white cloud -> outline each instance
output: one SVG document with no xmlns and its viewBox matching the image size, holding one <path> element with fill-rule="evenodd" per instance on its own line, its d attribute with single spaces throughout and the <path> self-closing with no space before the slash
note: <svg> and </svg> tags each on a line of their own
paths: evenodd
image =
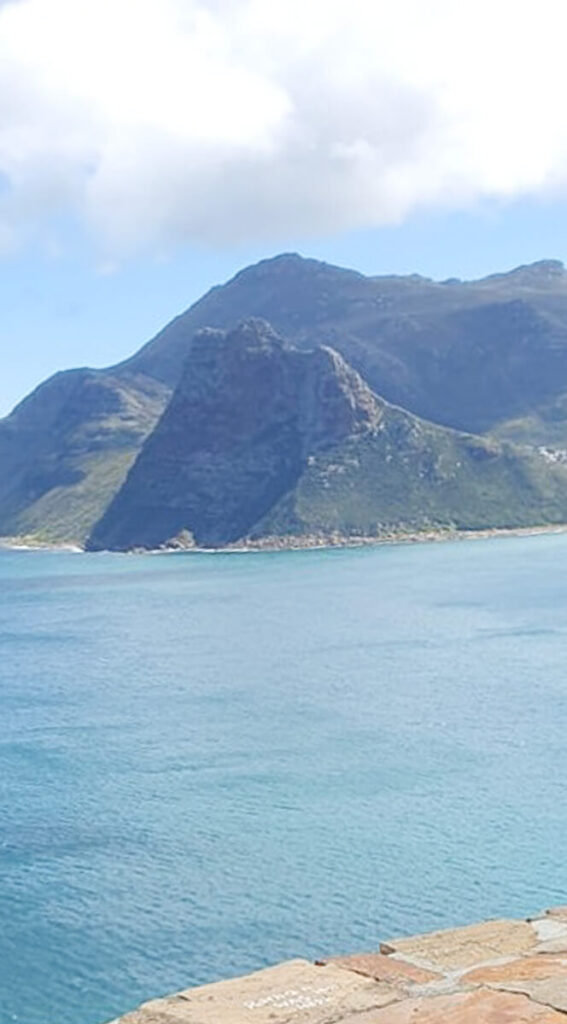
<svg viewBox="0 0 567 1024">
<path fill-rule="evenodd" d="M 70 213 L 87 224 L 111 258 L 147 245 L 158 251 L 185 239 L 213 244 L 256 238 L 277 241 L 280 237 L 397 222 L 419 207 L 462 206 L 480 199 L 554 193 L 567 186 L 567 64 L 563 54 L 567 20 L 565 0 L 340 0 L 13 0 L 0 4 L 0 246 L 36 230 L 47 220 Z"/>
</svg>

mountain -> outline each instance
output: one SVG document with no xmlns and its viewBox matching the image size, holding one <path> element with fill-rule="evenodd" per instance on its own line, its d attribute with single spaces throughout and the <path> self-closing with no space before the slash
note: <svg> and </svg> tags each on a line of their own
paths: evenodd
<svg viewBox="0 0 567 1024">
<path fill-rule="evenodd" d="M 293 254 L 284 254 L 241 271 L 229 282 L 210 291 L 126 362 L 104 370 L 79 369 L 60 373 L 40 386 L 0 423 L 0 534 L 35 534 L 50 540 L 84 541 L 120 489 L 144 442 L 152 432 L 193 357 L 193 339 L 204 327 L 227 331 L 248 317 L 264 318 L 300 351 L 327 345 L 337 351 L 384 400 L 430 422 L 462 431 L 559 451 L 559 460 L 567 448 L 567 272 L 558 261 L 548 260 L 468 283 L 453 278 L 440 283 L 415 275 L 404 277 L 372 277 Z"/>
<path fill-rule="evenodd" d="M 52 541 L 83 541 L 122 483 L 146 436 L 152 430 L 167 402 L 171 391 L 160 382 L 148 377 L 79 369 L 58 374 L 40 386 L 0 423 L 0 535 L 32 535 Z"/>
<path fill-rule="evenodd" d="M 171 324 L 124 365 L 174 386 L 177 382 L 196 331 L 206 326 L 229 329 L 246 317 L 254 316 L 266 319 L 300 349 L 322 343 L 334 347 L 384 398 L 434 422 L 475 433 L 491 432 L 527 443 L 567 446 L 567 272 L 559 261 L 548 260 L 473 282 L 451 280 L 440 283 L 415 275 L 404 277 L 371 277 L 288 253 L 243 270 L 224 286 L 214 288 Z"/>
<path fill-rule="evenodd" d="M 378 397 L 339 354 L 326 346 L 302 351 L 283 341 L 264 320 L 250 319 L 231 332 L 208 329 L 195 337 L 192 353 L 166 411 L 144 445 L 125 482 L 92 533 L 90 549 L 153 548 L 189 534 L 199 546 L 219 546 L 241 540 L 271 537 L 381 536 L 394 530 L 451 527 L 466 529 L 564 521 L 567 508 L 567 466 L 548 462 L 544 456 L 430 424 Z"/>
</svg>

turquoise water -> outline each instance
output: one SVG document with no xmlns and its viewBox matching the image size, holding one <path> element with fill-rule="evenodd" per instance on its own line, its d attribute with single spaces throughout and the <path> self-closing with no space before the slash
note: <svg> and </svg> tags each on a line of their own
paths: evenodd
<svg viewBox="0 0 567 1024">
<path fill-rule="evenodd" d="M 0 1024 L 99 1024 L 151 996 L 286 958 L 375 947 L 379 938 L 508 913 L 523 914 L 567 899 L 567 535 L 355 550 L 240 555 L 127 556 L 0 552 Z"/>
</svg>

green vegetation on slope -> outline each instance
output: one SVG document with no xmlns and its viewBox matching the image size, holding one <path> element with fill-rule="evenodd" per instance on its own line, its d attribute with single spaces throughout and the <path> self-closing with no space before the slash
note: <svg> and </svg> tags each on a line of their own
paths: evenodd
<svg viewBox="0 0 567 1024">
<path fill-rule="evenodd" d="M 522 527 L 567 521 L 567 466 L 549 464 L 543 456 L 485 439 L 442 429 L 410 416 L 390 406 L 377 433 L 350 440 L 344 445 L 309 460 L 298 484 L 252 531 L 252 537 L 310 534 L 378 537 L 402 530 L 410 532 L 446 528 L 461 530 Z"/>
</svg>

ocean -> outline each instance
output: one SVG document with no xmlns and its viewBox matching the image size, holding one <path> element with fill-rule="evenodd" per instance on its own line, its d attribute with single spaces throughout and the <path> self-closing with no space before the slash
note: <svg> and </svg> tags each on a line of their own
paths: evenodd
<svg viewBox="0 0 567 1024">
<path fill-rule="evenodd" d="M 93 555 L 0 551 L 0 1024 L 101 1024 L 150 997 L 291 958 L 375 949 L 380 939 L 502 915 L 525 915 L 567 899 L 567 534 L 354 549 L 245 554 Z"/>
</svg>

